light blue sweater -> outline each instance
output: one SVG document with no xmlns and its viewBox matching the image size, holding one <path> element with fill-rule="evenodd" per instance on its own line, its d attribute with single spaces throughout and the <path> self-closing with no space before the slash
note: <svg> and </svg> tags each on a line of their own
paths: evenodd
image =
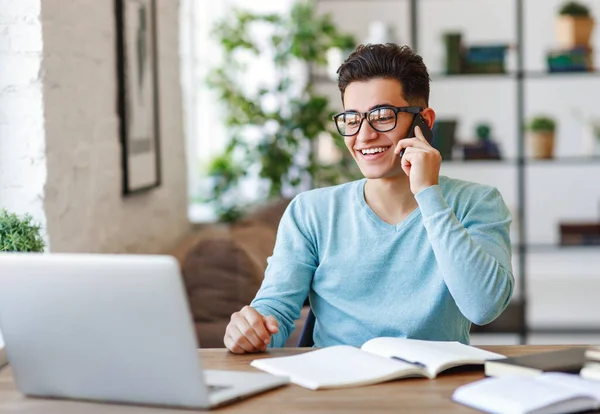
<svg viewBox="0 0 600 414">
<path fill-rule="evenodd" d="M 365 179 L 337 186 L 308 191 L 295 197 L 282 217 L 273 254 L 269 259 L 264 281 L 251 305 L 261 314 L 275 316 L 279 323 L 280 332 L 272 337 L 270 347 L 282 347 L 294 328 L 294 321 L 300 317 L 300 311 L 307 295 L 316 317 L 314 333 L 315 346 L 322 347 L 340 344 L 359 346 L 373 337 L 388 336 L 435 340 L 453 340 L 468 344 L 471 323 L 482 325 L 493 321 L 508 306 L 513 290 L 513 283 L 509 230 L 510 214 L 501 195 L 495 188 L 440 176 L 439 185 L 428 188 L 415 195 L 419 207 L 398 225 L 390 225 L 381 220 L 366 203 L 364 196 Z"/>
</svg>

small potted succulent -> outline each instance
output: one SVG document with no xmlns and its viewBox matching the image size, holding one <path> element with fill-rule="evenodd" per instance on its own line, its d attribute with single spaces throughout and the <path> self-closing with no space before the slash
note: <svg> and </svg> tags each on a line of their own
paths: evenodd
<svg viewBox="0 0 600 414">
<path fill-rule="evenodd" d="M 22 217 L 18 217 L 15 213 L 10 213 L 4 209 L 0 209 L 0 252 L 43 252 L 45 247 L 45 243 L 41 235 L 41 226 L 33 222 L 33 218 L 27 214 Z"/>
<path fill-rule="evenodd" d="M 581 3 L 572 1 L 562 5 L 559 11 L 559 15 L 556 24 L 556 32 L 559 45 L 564 49 L 583 48 L 589 49 L 591 36 L 595 23 L 588 7 Z"/>
<path fill-rule="evenodd" d="M 548 116 L 541 115 L 532 118 L 529 123 L 527 128 L 529 132 L 529 136 L 531 145 L 531 154 L 533 158 L 542 159 L 546 159 L 553 158 L 554 154 L 556 123 L 554 119 Z"/>
</svg>

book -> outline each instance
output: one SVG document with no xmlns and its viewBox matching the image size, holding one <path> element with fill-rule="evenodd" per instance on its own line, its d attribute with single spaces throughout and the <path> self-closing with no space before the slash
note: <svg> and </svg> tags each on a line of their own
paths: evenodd
<svg viewBox="0 0 600 414">
<path fill-rule="evenodd" d="M 452 395 L 452 401 L 486 412 L 500 414 L 538 414 L 571 413 L 590 410 L 597 410 L 600 406 L 600 389 L 599 384 L 583 379 L 577 375 L 564 373 L 545 373 L 532 377 L 509 376 L 500 378 L 486 378 L 458 387 Z"/>
<path fill-rule="evenodd" d="M 593 70 L 593 52 L 591 48 L 583 47 L 578 47 L 570 49 L 551 50 L 547 52 L 546 57 L 549 72 L 563 72 L 586 71 Z"/>
<path fill-rule="evenodd" d="M 590 346 L 585 350 L 585 355 L 586 361 L 580 372 L 580 376 L 586 379 L 597 381 L 600 381 L 600 346 Z"/>
<path fill-rule="evenodd" d="M 600 363 L 586 363 L 580 372 L 580 376 L 583 378 L 596 381 L 600 381 Z M 600 387 L 600 382 L 599 385 Z"/>
<path fill-rule="evenodd" d="M 457 342 L 443 341 L 432 341 L 385 337 L 368 340 L 361 348 L 345 345 L 327 347 L 292 356 L 257 359 L 250 363 L 254 367 L 272 374 L 287 377 L 293 383 L 312 390 L 369 385 L 395 379 L 414 377 L 434 378 L 441 372 L 454 367 L 466 365 L 482 365 L 486 360 L 505 357 L 503 355 L 483 350 Z"/>
<path fill-rule="evenodd" d="M 544 372 L 557 372 L 578 373 L 585 364 L 585 348 L 581 347 L 555 351 L 550 351 L 508 358 L 501 360 L 486 361 L 484 365 L 485 376 L 499 377 L 512 375 L 529 376 L 534 376 Z"/>
<path fill-rule="evenodd" d="M 585 355 L 586 359 L 591 360 L 600 361 L 600 346 L 591 346 L 586 349 Z"/>
</svg>

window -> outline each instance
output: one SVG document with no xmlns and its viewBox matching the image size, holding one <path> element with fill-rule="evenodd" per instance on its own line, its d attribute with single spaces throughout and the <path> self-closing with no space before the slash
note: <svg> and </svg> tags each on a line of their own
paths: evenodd
<svg viewBox="0 0 600 414">
<path fill-rule="evenodd" d="M 189 217 L 192 222 L 201 222 L 212 221 L 216 218 L 210 207 L 200 201 L 209 191 L 209 182 L 206 176 L 206 170 L 211 158 L 225 149 L 228 138 L 226 128 L 217 120 L 222 119 L 223 109 L 219 103 L 216 93 L 206 86 L 205 80 L 209 70 L 220 62 L 221 56 L 220 47 L 215 39 L 211 37 L 211 30 L 215 23 L 224 17 L 234 7 L 242 6 L 250 11 L 263 13 L 286 12 L 291 5 L 292 0 L 256 0 L 250 3 L 240 0 L 226 0 L 211 2 L 210 13 L 206 13 L 206 6 L 196 0 L 183 0 L 181 4 L 181 45 L 182 87 L 183 91 L 188 173 Z M 257 86 L 259 81 L 266 78 L 265 73 L 269 73 L 270 63 L 265 59 L 261 59 L 251 69 L 247 87 Z M 249 180 L 247 187 L 248 196 L 255 194 L 260 184 L 257 180 Z"/>
</svg>

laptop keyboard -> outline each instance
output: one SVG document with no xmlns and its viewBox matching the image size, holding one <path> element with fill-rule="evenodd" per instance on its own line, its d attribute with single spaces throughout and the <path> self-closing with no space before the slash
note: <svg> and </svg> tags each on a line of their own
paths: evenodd
<svg viewBox="0 0 600 414">
<path fill-rule="evenodd" d="M 207 385 L 209 394 L 212 393 L 223 390 L 231 388 L 231 386 L 223 385 Z"/>
</svg>

